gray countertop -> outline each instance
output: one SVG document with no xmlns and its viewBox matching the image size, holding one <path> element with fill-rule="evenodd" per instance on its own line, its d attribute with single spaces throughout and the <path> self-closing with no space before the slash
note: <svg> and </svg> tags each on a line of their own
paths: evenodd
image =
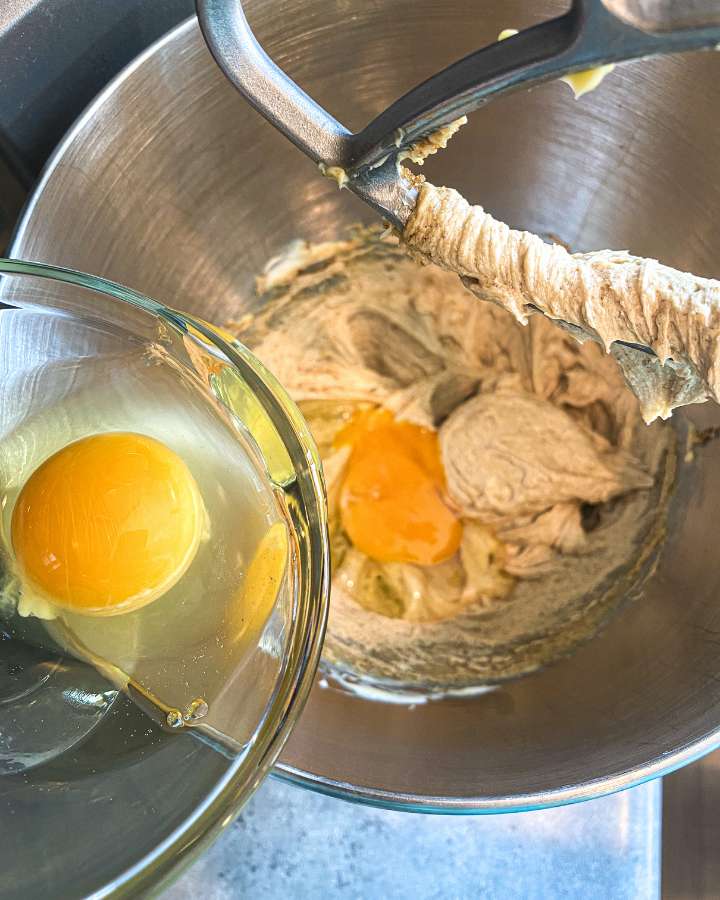
<svg viewBox="0 0 720 900">
<path fill-rule="evenodd" d="M 278 898 L 411 898 L 415 900 L 462 898 L 545 900 L 581 897 L 585 900 L 654 900 L 660 896 L 660 850 L 661 786 L 660 780 L 608 797 L 558 809 L 490 816 L 453 816 L 421 815 L 370 808 L 315 794 L 273 778 L 263 785 L 238 818 L 208 851 L 164 894 L 164 900 L 221 900 L 246 896 L 266 900 Z"/>
</svg>

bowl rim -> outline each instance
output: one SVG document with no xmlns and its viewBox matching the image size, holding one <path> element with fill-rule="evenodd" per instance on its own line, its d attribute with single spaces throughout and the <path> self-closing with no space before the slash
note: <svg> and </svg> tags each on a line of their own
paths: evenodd
<svg viewBox="0 0 720 900">
<path fill-rule="evenodd" d="M 117 282 L 60 266 L 0 257 L 0 289 L 6 276 L 39 278 L 76 286 L 108 296 L 161 319 L 184 333 L 197 332 L 246 380 L 249 374 L 260 389 L 256 395 L 266 410 L 270 405 L 288 433 L 281 436 L 291 458 L 304 464 L 296 469 L 296 479 L 303 484 L 312 505 L 311 514 L 317 518 L 316 527 L 306 529 L 310 563 L 301 575 L 301 587 L 289 630 L 288 649 L 281 675 L 247 751 L 232 762 L 199 806 L 157 846 L 93 894 L 97 897 L 154 890 L 177 876 L 218 833 L 230 824 L 272 768 L 308 698 L 319 663 L 328 615 L 330 586 L 329 543 L 324 481 L 318 451 L 300 412 L 279 383 L 246 347 L 236 340 L 229 342 L 205 323 L 170 308 Z M 15 303 L 3 304 L 0 290 L 0 308 L 15 308 Z M 38 308 L 33 302 L 27 308 Z"/>
<path fill-rule="evenodd" d="M 448 797 L 397 792 L 362 786 L 358 786 L 310 773 L 280 762 L 271 774 L 279 779 L 323 795 L 366 806 L 410 813 L 447 815 L 490 815 L 529 812 L 571 805 L 597 799 L 637 787 L 668 775 L 720 749 L 720 730 L 711 732 L 673 753 L 663 755 L 648 763 L 616 774 L 588 780 L 572 785 L 520 795 L 510 795 L 490 798 L 483 796 Z"/>
</svg>

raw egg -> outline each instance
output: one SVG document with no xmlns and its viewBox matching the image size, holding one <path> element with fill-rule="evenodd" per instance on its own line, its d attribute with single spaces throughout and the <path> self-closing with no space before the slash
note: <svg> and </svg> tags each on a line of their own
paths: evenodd
<svg viewBox="0 0 720 900">
<path fill-rule="evenodd" d="M 111 616 L 137 609 L 158 598 L 176 584 L 189 567 L 207 530 L 207 516 L 197 483 L 184 461 L 164 444 L 144 435 L 127 432 L 112 432 L 85 437 L 64 447 L 41 464 L 26 481 L 17 499 L 11 519 L 12 548 L 22 576 L 50 603 L 82 615 Z"/>
<path fill-rule="evenodd" d="M 396 421 L 389 411 L 375 409 L 359 411 L 336 436 L 334 446 L 350 445 L 351 451 L 340 494 L 341 521 L 344 529 L 356 548 L 370 557 L 381 562 L 401 562 L 431 565 L 442 562 L 457 553 L 462 535 L 462 524 L 444 501 L 445 478 L 436 433 L 411 423 Z"/>
</svg>

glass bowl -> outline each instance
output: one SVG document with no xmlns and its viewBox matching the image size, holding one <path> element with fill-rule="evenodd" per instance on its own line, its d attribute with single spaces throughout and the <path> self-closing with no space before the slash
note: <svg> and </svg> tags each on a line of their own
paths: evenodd
<svg viewBox="0 0 720 900">
<path fill-rule="evenodd" d="M 308 695 L 320 655 L 328 604 L 328 547 L 324 489 L 317 451 L 301 416 L 278 383 L 243 346 L 206 324 L 114 283 L 67 269 L 13 260 L 0 260 L 0 366 L 2 373 L 0 448 L 17 434 L 37 440 L 32 424 L 77 397 L 82 411 L 87 385 L 116 388 L 115 399 L 100 408 L 106 430 L 113 430 L 122 405 L 135 403 L 129 374 L 139 369 L 159 397 L 170 383 L 178 389 L 145 411 L 144 433 L 161 437 L 175 420 L 160 425 L 164 402 L 189 421 L 199 409 L 207 422 L 220 421 L 225 437 L 253 456 L 259 476 L 255 489 L 273 497 L 290 534 L 288 571 L 222 690 L 217 686 L 217 717 L 198 739 L 189 733 L 166 733 L 94 670 L 73 660 L 58 659 L 18 641 L 11 625 L 3 625 L 0 696 L 0 792 L 11 829 L 0 852 L 4 891 L 10 896 L 82 896 L 121 892 L 141 893 L 169 876 L 232 819 L 274 763 Z M 216 725 L 232 733 L 236 753 L 216 752 L 208 738 Z M 232 476 L 234 461 L 229 452 L 225 464 Z M 202 446 L 203 431 L 191 433 Z"/>
</svg>

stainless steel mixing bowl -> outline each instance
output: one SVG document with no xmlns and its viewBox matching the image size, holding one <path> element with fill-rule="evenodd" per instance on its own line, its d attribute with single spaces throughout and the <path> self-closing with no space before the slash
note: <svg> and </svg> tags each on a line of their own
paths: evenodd
<svg viewBox="0 0 720 900">
<path fill-rule="evenodd" d="M 627 604 L 596 639 L 548 669 L 476 698 L 458 698 L 411 708 L 374 702 L 318 686 L 281 758 L 278 774 L 328 792 L 409 809 L 497 811 L 575 801 L 627 786 L 675 768 L 720 745 L 720 567 L 713 534 L 720 504 L 720 446 L 710 443 L 678 480 L 663 557 L 642 596 Z M 345 225 L 373 215 L 347 192 L 341 192 L 244 103 L 218 71 L 192 20 L 145 53 L 93 103 L 54 156 L 18 230 L 12 253 L 98 272 L 218 323 L 254 305 L 253 277 L 272 254 L 298 235 L 315 241 L 337 237 Z M 432 181 L 453 185 L 513 225 L 557 235 L 578 249 L 613 247 L 658 257 L 677 267 L 718 277 L 720 237 L 720 59 L 712 53 L 631 64 L 613 73 L 595 93 L 575 102 L 566 85 L 553 84 L 488 105 L 425 169 Z M 563 5 L 500 0 L 476 3 L 457 0 L 253 0 L 245 5 L 253 28 L 275 60 L 346 126 L 357 129 L 407 88 L 459 56 L 496 38 L 501 28 L 525 26 Z M 720 421 L 716 407 L 696 407 L 686 416 L 699 425 Z"/>
</svg>

